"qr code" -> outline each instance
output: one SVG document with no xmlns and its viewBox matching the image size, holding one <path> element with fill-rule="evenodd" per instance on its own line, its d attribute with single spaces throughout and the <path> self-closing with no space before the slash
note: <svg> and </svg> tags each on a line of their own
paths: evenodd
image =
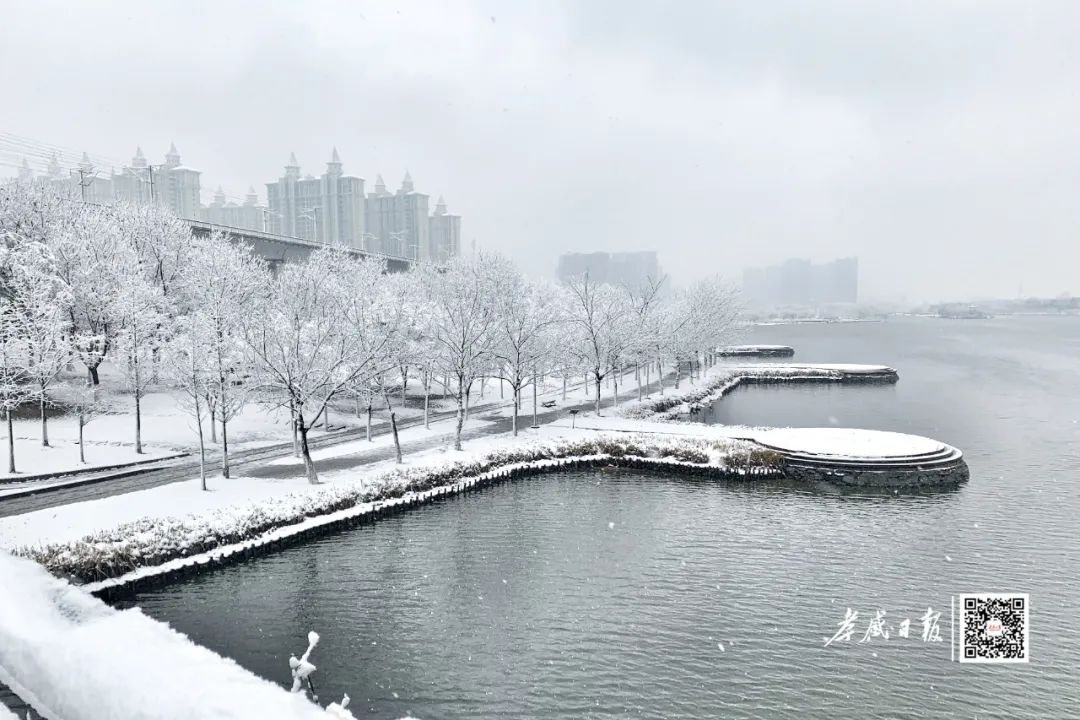
<svg viewBox="0 0 1080 720">
<path fill-rule="evenodd" d="M 1027 594 L 978 594 L 980 595 L 960 595 L 960 646 L 959 661 L 963 663 L 1008 663 L 1029 661 L 1029 598 Z"/>
</svg>

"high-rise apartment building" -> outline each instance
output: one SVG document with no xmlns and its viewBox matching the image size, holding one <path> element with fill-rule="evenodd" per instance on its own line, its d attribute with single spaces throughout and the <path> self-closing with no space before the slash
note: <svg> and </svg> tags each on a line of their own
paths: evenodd
<svg viewBox="0 0 1080 720">
<path fill-rule="evenodd" d="M 327 244 L 340 244 L 348 247 L 363 248 L 365 225 L 364 182 L 362 178 L 343 174 L 341 159 L 335 147 L 324 174 L 319 178 L 309 175 L 302 178 L 295 154 L 291 155 L 283 177 L 273 183 L 267 183 L 268 213 L 268 228 L 270 232 Z"/>
<path fill-rule="evenodd" d="M 250 187 L 243 203 L 239 204 L 228 200 L 222 188 L 219 186 L 210 205 L 204 208 L 204 216 L 207 221 L 214 224 L 237 228 L 265 231 L 267 224 L 268 208 L 258 203 L 257 195 L 253 187 Z"/>
<path fill-rule="evenodd" d="M 441 195 L 437 201 L 435 209 L 429 220 L 429 259 L 436 262 L 444 262 L 460 254 L 460 236 L 461 216 L 448 213 L 446 203 Z"/>
<path fill-rule="evenodd" d="M 31 165 L 25 159 L 17 171 L 20 181 L 53 183 L 72 196 L 96 203 L 124 202 L 141 205 L 155 203 L 170 209 L 176 216 L 226 226 L 268 232 L 324 244 L 334 244 L 422 261 L 442 262 L 461 253 L 461 216 L 447 212 L 446 202 L 440 197 L 433 213 L 429 213 L 429 195 L 417 191 L 407 171 L 398 191 L 389 193 L 380 175 L 372 192 L 365 197 L 364 179 L 345 173 L 336 147 L 321 177 L 303 176 L 294 153 L 290 157 L 283 176 L 267 185 L 267 204 L 260 204 L 254 188 L 250 188 L 243 202 L 229 200 L 220 186 L 208 206 L 201 203 L 201 172 L 183 164 L 174 143 L 160 165 L 150 164 L 139 146 L 129 164 L 106 175 L 93 166 L 86 153 L 76 167 L 62 167 L 55 153 L 42 176 L 35 178 Z"/>
<path fill-rule="evenodd" d="M 375 252 L 421 260 L 433 260 L 430 245 L 430 223 L 428 209 L 429 196 L 423 193 L 416 192 L 410 175 L 407 171 L 400 187 L 395 194 L 388 191 L 381 175 L 377 176 L 374 191 L 368 194 L 365 204 L 366 219 L 369 235 L 368 249 Z"/>
</svg>

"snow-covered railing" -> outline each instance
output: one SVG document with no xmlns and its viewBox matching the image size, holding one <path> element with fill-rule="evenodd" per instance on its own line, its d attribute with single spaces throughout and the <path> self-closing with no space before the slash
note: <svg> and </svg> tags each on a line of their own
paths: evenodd
<svg viewBox="0 0 1080 720">
<path fill-rule="evenodd" d="M 51 720 L 100 720 L 104 718 L 156 718 L 160 720 L 188 720 L 194 718 L 215 718 L 221 720 L 324 720 L 345 715 L 331 715 L 303 697 L 251 673 L 240 665 L 190 641 L 187 637 L 133 609 L 119 611 L 46 572 L 32 562 L 0 552 L 0 679 L 42 716 Z"/>
</svg>

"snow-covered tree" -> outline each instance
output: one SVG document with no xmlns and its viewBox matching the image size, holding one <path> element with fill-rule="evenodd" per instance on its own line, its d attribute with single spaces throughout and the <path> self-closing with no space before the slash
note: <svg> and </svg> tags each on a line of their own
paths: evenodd
<svg viewBox="0 0 1080 720">
<path fill-rule="evenodd" d="M 194 424 L 199 442 L 201 489 L 207 491 L 205 442 L 202 423 L 208 412 L 205 399 L 208 394 L 213 394 L 213 385 L 215 378 L 213 359 L 208 351 L 213 345 L 213 329 L 209 327 L 204 316 L 197 313 L 178 319 L 161 356 L 166 378 L 174 388 L 180 390 L 179 404 L 187 413 Z"/>
<path fill-rule="evenodd" d="M 28 383 L 26 339 L 27 331 L 22 313 L 8 300 L 0 298 L 0 410 L 4 411 L 8 437 L 8 473 L 16 473 L 14 431 L 12 417 L 12 412 L 33 395 L 33 387 Z"/>
<path fill-rule="evenodd" d="M 423 266 L 419 269 L 424 294 L 430 304 L 432 341 L 436 349 L 435 360 L 437 371 L 450 380 L 446 389 L 453 395 L 457 408 L 454 448 L 461 451 L 461 436 L 470 394 L 473 383 L 490 363 L 496 335 L 497 310 L 496 303 L 496 270 L 499 260 L 482 253 L 471 259 L 454 258 L 444 267 Z"/>
<path fill-rule="evenodd" d="M 396 412 L 390 393 L 392 372 L 399 372 L 413 362 L 411 342 L 415 335 L 414 317 L 409 308 L 410 295 L 415 287 L 407 275 L 386 276 L 384 262 L 373 260 L 354 262 L 344 310 L 346 328 L 353 336 L 352 378 L 349 385 L 351 392 L 365 392 L 369 397 L 369 404 L 375 396 L 382 398 L 389 416 L 398 464 L 403 460 L 398 432 Z"/>
<path fill-rule="evenodd" d="M 71 355 L 68 320 L 63 310 L 69 302 L 69 295 L 64 285 L 57 276 L 49 247 L 43 242 L 21 239 L 10 246 L 0 249 L 0 274 L 5 280 L 5 294 L 11 305 L 11 311 L 18 313 L 24 330 L 27 356 L 27 375 L 34 389 L 41 421 L 41 441 L 43 446 L 49 447 L 47 409 L 51 404 L 49 390 Z"/>
<path fill-rule="evenodd" d="M 625 289 L 596 283 L 586 274 L 567 282 L 567 301 L 566 310 L 573 337 L 570 347 L 576 358 L 578 366 L 585 369 L 595 382 L 595 403 L 598 416 L 601 409 L 601 386 L 604 379 L 614 374 L 618 383 L 618 372 L 626 359 L 628 350 L 633 344 L 633 313 L 629 295 Z"/>
<path fill-rule="evenodd" d="M 139 273 L 136 265 L 125 269 L 120 290 L 114 300 L 115 305 L 114 316 L 119 325 L 115 338 L 117 349 L 116 365 L 121 369 L 125 387 L 132 395 L 134 404 L 135 434 L 135 452 L 142 454 L 142 399 L 154 381 L 154 372 L 159 350 L 166 339 L 163 330 L 166 318 L 162 308 L 163 300 L 159 287 L 152 285 Z"/>
<path fill-rule="evenodd" d="M 660 358 L 668 358 L 674 363 L 675 375 L 675 388 L 679 387 L 684 365 L 692 373 L 699 354 L 724 342 L 734 327 L 738 311 L 736 291 L 719 277 L 709 277 L 679 291 L 664 308 L 661 323 Z"/>
<path fill-rule="evenodd" d="M 163 298 L 178 299 L 177 286 L 190 262 L 198 260 L 198 252 L 208 247 L 204 242 L 197 247 L 189 225 L 166 208 L 156 205 L 121 204 L 110 207 L 121 237 L 133 248 L 147 281 L 159 289 Z M 209 247 L 224 248 L 229 243 L 222 236 L 211 240 Z"/>
<path fill-rule="evenodd" d="M 209 365 L 210 382 L 204 385 L 204 397 L 200 405 L 211 414 L 211 423 L 220 422 L 222 453 L 222 476 L 229 478 L 228 424 L 244 407 L 247 397 L 247 377 L 249 373 L 245 343 L 248 327 L 269 284 L 269 273 L 264 263 L 247 248 L 232 244 L 224 234 L 215 231 L 208 238 L 194 240 L 190 246 L 187 261 L 172 280 L 175 294 L 182 295 L 190 320 L 206 327 L 208 332 L 197 334 L 196 339 L 206 345 L 198 351 Z"/>
<path fill-rule="evenodd" d="M 363 369 L 359 336 L 348 320 L 347 311 L 353 286 L 352 279 L 359 263 L 337 248 L 315 250 L 306 262 L 290 263 L 281 267 L 272 281 L 257 320 L 247 331 L 246 343 L 253 357 L 253 367 L 264 403 L 289 409 L 300 438 L 301 451 L 309 483 L 318 484 L 318 477 L 309 450 L 308 433 L 329 402 L 353 384 Z"/>
<path fill-rule="evenodd" d="M 634 320 L 633 329 L 634 333 L 627 354 L 634 363 L 638 400 L 642 400 L 642 372 L 647 387 L 650 381 L 652 361 L 657 355 L 660 342 L 662 311 L 664 304 L 664 294 L 665 279 L 648 277 L 636 285 L 627 287 Z"/>
<path fill-rule="evenodd" d="M 563 320 L 557 291 L 554 287 L 528 282 L 510 262 L 503 261 L 496 264 L 496 305 L 497 319 L 493 351 L 495 374 L 510 385 L 514 400 L 512 415 L 512 433 L 518 435 L 518 420 L 522 389 L 531 383 L 535 385 L 539 373 L 547 373 L 555 362 L 557 347 L 554 337 L 554 330 Z"/>
<path fill-rule="evenodd" d="M 73 351 L 87 370 L 90 381 L 95 385 L 99 384 L 98 368 L 108 355 L 119 323 L 117 299 L 125 289 L 125 284 L 138 266 L 138 260 L 132 248 L 123 241 L 108 208 L 92 206 L 77 206 L 69 223 L 64 224 L 47 238 L 56 274 L 69 294 L 64 310 L 68 317 Z"/>
<path fill-rule="evenodd" d="M 96 417 L 100 415 L 102 410 L 98 387 L 88 383 L 82 382 L 75 385 L 69 389 L 67 405 L 69 409 L 76 417 L 80 463 L 86 464 L 84 436 L 85 427 Z"/>
</svg>

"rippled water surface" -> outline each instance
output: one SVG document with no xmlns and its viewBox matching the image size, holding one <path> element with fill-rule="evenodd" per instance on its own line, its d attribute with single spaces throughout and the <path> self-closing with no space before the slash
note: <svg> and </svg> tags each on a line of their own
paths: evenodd
<svg viewBox="0 0 1080 720">
<path fill-rule="evenodd" d="M 973 479 L 959 490 L 913 497 L 843 497 L 764 486 L 745 487 L 630 472 L 576 472 L 525 480 L 447 501 L 139 596 L 137 605 L 267 678 L 286 683 L 288 653 L 302 651 L 307 630 L 319 630 L 316 683 L 325 700 L 349 692 L 359 717 L 392 718 L 409 712 L 422 718 L 1080 718 L 1076 614 L 1080 601 L 1080 320 L 1035 318 L 982 321 L 912 320 L 873 324 L 756 327 L 745 341 L 794 345 L 797 361 L 886 362 L 901 371 L 897 387 L 742 388 L 711 409 L 709 421 L 752 424 L 857 426 L 928 434 L 965 450 Z M 949 595 L 972 591 L 1020 591 L 1032 595 L 1031 664 L 993 667 L 950 663 Z M 887 624 L 912 619 L 912 637 L 859 642 L 874 611 L 885 610 Z M 853 639 L 824 647 L 849 607 L 860 613 Z M 941 643 L 923 643 L 919 619 L 929 606 L 940 613 Z"/>
</svg>

